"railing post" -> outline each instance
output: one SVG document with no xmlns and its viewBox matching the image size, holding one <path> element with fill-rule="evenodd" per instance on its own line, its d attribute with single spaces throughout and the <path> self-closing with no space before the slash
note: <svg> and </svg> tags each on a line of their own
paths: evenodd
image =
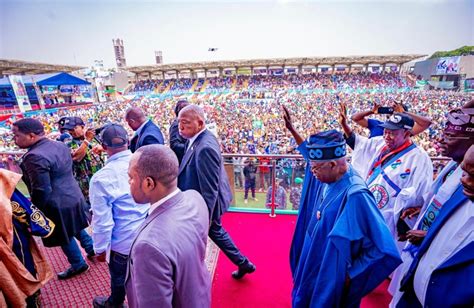
<svg viewBox="0 0 474 308">
<path fill-rule="evenodd" d="M 274 159 L 272 159 L 272 185 L 271 204 L 271 212 L 269 216 L 273 218 L 277 217 L 276 216 L 275 211 L 275 186 L 276 168 L 276 160 Z"/>
</svg>

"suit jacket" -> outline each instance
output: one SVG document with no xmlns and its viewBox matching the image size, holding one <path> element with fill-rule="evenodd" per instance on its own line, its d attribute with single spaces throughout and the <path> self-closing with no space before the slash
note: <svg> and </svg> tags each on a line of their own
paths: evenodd
<svg viewBox="0 0 474 308">
<path fill-rule="evenodd" d="M 472 242 L 466 246 L 448 259 L 432 272 L 426 295 L 424 307 L 463 307 L 467 306 L 472 307 L 474 303 L 474 262 L 474 243 Z M 461 205 L 466 201 L 467 197 L 463 194 L 461 184 L 452 196 L 444 205 L 439 214 L 428 231 L 407 273 L 401 283 L 401 291 L 405 292 L 396 307 L 422 307 L 415 293 L 413 285 L 415 274 L 421 259 L 428 249 L 433 240 L 446 222 L 457 209 Z"/>
<path fill-rule="evenodd" d="M 152 144 L 164 144 L 164 140 L 163 136 L 159 127 L 150 120 L 149 119 L 141 131 L 139 135 L 134 136 L 130 142 L 130 149 L 132 153 L 142 146 Z"/>
<path fill-rule="evenodd" d="M 179 126 L 178 121 L 176 118 L 171 125 L 169 129 L 169 136 L 170 148 L 173 150 L 177 157 L 179 162 L 181 163 L 183 157 L 185 152 L 186 146 L 186 139 L 182 137 L 179 133 Z"/>
<path fill-rule="evenodd" d="M 209 216 L 212 221 L 219 220 L 222 214 L 226 212 L 232 199 L 232 194 L 228 178 L 223 165 L 223 161 L 218 142 L 216 138 L 211 132 L 206 129 L 195 140 L 190 149 L 187 150 L 180 165 L 178 180 L 178 187 L 182 190 L 194 189 L 202 195 L 207 205 L 209 212 Z"/>
<path fill-rule="evenodd" d="M 195 191 L 178 192 L 179 193 L 163 203 L 150 214 L 138 230 L 136 238 L 131 247 L 125 284 L 129 307 L 210 307 L 210 275 L 204 263 L 209 223 L 206 206 L 201 196 Z"/>
<path fill-rule="evenodd" d="M 87 205 L 78 184 L 73 176 L 72 169 L 72 160 L 69 148 L 63 143 L 43 138 L 31 147 L 23 157 L 20 166 L 23 172 L 23 179 L 27 187 L 31 197 L 31 202 L 41 210 L 56 226 L 52 234 L 48 237 L 42 239 L 45 246 L 49 247 L 60 246 L 69 243 L 69 239 L 88 226 L 88 222 L 85 212 Z"/>
</svg>

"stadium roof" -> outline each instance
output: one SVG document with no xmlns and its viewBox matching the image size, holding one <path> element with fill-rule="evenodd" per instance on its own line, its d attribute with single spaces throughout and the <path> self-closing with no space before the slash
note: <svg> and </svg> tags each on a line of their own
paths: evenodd
<svg viewBox="0 0 474 308">
<path fill-rule="evenodd" d="M 143 73 L 175 71 L 221 69 L 230 68 L 253 67 L 270 67 L 275 66 L 279 67 L 294 66 L 296 67 L 301 66 L 331 65 L 372 64 L 396 64 L 400 65 L 422 57 L 426 55 L 410 54 L 408 55 L 396 55 L 374 56 L 357 56 L 335 57 L 315 57 L 293 58 L 256 59 L 250 60 L 211 61 L 207 62 L 201 62 L 174 64 L 162 64 L 143 66 L 130 66 L 125 69 L 137 74 Z"/>
<path fill-rule="evenodd" d="M 17 75 L 41 74 L 48 73 L 65 72 L 69 72 L 79 70 L 85 68 L 80 66 L 60 65 L 50 64 L 31 62 L 16 60 L 0 59 L 0 76 Z"/>
</svg>

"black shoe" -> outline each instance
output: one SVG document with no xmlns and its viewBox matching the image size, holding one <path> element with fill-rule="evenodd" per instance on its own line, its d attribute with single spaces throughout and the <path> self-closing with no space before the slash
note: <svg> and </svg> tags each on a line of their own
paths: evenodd
<svg viewBox="0 0 474 308">
<path fill-rule="evenodd" d="M 96 308 L 107 307 L 107 303 L 108 297 L 104 296 L 98 296 L 93 299 L 93 307 Z"/>
<path fill-rule="evenodd" d="M 76 270 L 71 267 L 68 269 L 64 271 L 57 274 L 57 276 L 59 280 L 63 280 L 68 279 L 80 274 L 88 271 L 90 267 L 88 267 L 90 266 L 86 264 L 80 268 Z"/>
<path fill-rule="evenodd" d="M 256 270 L 256 266 L 252 263 L 249 261 L 245 263 L 243 264 L 245 265 L 239 266 L 238 270 L 237 270 L 232 273 L 232 277 L 235 279 L 240 279 L 245 276 L 244 275 L 252 273 Z"/>
<path fill-rule="evenodd" d="M 93 303 L 93 307 L 96 308 L 123 308 L 128 307 L 124 304 L 116 305 L 111 304 L 108 300 L 108 297 L 104 296 L 98 296 L 94 298 Z"/>
<path fill-rule="evenodd" d="M 89 253 L 87 253 L 87 259 L 91 260 L 91 261 L 93 260 L 95 255 L 96 255 L 94 251 L 93 251 Z"/>
</svg>

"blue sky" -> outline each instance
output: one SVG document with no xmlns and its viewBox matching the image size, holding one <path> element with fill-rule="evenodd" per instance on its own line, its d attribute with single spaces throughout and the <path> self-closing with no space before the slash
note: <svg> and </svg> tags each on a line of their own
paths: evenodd
<svg viewBox="0 0 474 308">
<path fill-rule="evenodd" d="M 449 50 L 465 45 L 474 45 L 474 0 L 366 1 L 215 1 L 118 1 L 106 0 L 82 1 L 0 0 L 0 58 L 62 64 L 91 65 L 94 60 L 103 60 L 106 66 L 115 66 L 112 38 L 123 38 L 125 46 L 125 53 L 128 65 L 141 65 L 154 64 L 154 50 L 163 50 L 164 63 L 172 63 L 259 58 L 321 56 L 374 55 L 409 53 L 430 54 L 437 50 Z M 219 48 L 217 52 L 208 52 L 209 47 Z"/>
</svg>

